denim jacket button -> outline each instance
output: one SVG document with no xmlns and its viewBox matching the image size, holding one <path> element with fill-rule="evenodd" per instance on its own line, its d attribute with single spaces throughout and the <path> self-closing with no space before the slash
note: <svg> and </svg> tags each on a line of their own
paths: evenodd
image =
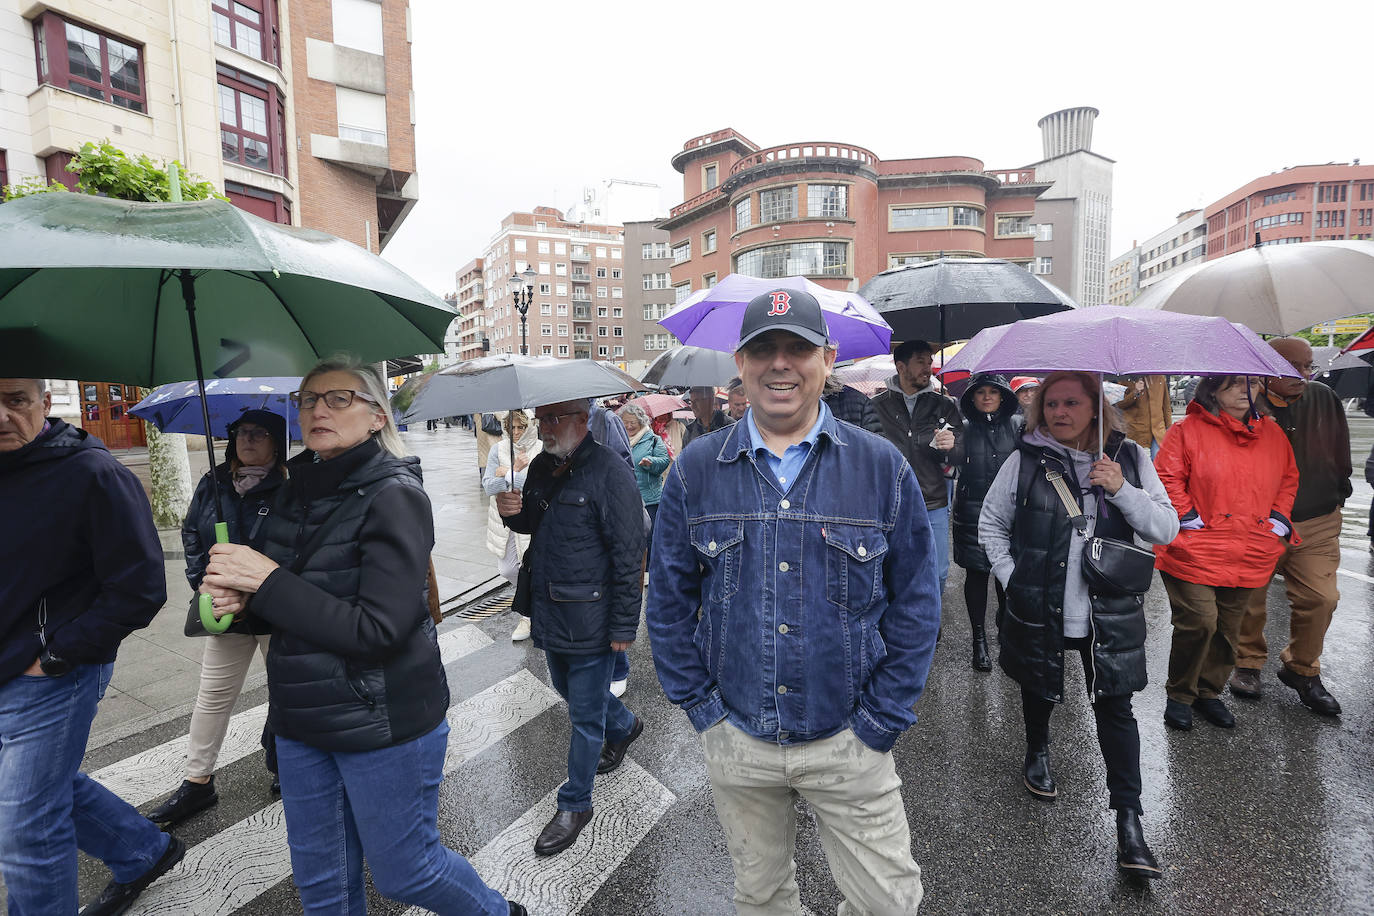
<svg viewBox="0 0 1374 916">
<path fill-rule="evenodd" d="M 857 552 L 860 557 L 866 556 L 867 552 L 865 545 L 861 545 L 857 548 Z"/>
<path fill-rule="evenodd" d="M 777 694 L 787 694 L 787 687 L 784 685 L 780 685 L 777 689 Z"/>
<path fill-rule="evenodd" d="M 787 572 L 790 568 L 788 563 L 785 561 L 779 563 L 778 569 L 782 572 Z"/>
<path fill-rule="evenodd" d="M 785 730 L 780 730 L 777 737 L 779 741 L 786 741 L 790 737 L 790 733 Z"/>
<path fill-rule="evenodd" d="M 778 633 L 785 635 L 789 632 L 789 627 L 785 624 L 781 624 L 778 628 Z"/>
<path fill-rule="evenodd" d="M 780 501 L 779 506 L 783 510 L 790 509 L 790 501 L 784 498 Z"/>
<path fill-rule="evenodd" d="M 714 540 L 708 543 L 708 550 L 713 551 L 717 550 L 717 544 Z"/>
</svg>

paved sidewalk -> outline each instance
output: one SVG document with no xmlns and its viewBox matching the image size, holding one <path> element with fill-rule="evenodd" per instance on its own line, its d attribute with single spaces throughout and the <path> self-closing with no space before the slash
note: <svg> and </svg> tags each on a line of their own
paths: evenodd
<svg viewBox="0 0 1374 916">
<path fill-rule="evenodd" d="M 135 632 L 121 644 L 112 680 L 93 725 L 89 747 L 93 749 L 190 713 L 198 688 L 200 658 L 205 638 L 186 638 L 183 630 L 192 592 L 185 579 L 179 528 L 161 531 L 166 562 L 168 602 L 148 627 Z M 446 603 L 484 585 L 496 575 L 496 557 L 485 548 L 487 504 L 477 473 L 475 439 L 470 431 L 440 428 L 434 431 L 414 430 L 401 434 L 408 448 L 422 459 L 425 486 L 434 508 L 436 545 L 433 555 L 445 612 L 458 605 Z M 146 448 L 112 452 L 148 486 L 148 458 Z M 245 694 L 266 683 L 261 656 L 257 656 L 244 687 Z M 190 451 L 193 477 L 198 481 L 208 466 L 205 451 Z"/>
</svg>

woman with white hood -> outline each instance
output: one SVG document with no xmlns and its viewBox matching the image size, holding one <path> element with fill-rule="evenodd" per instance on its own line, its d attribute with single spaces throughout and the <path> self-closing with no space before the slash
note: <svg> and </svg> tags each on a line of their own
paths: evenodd
<svg viewBox="0 0 1374 916">
<path fill-rule="evenodd" d="M 1101 410 L 1100 379 L 1087 372 L 1053 372 L 1046 378 L 1028 412 L 1020 450 L 1005 461 L 983 501 L 978 536 L 998 580 L 1005 588 L 1007 603 L 999 634 L 1001 669 L 1020 684 L 1027 741 L 1023 783 L 1032 796 L 1050 802 L 1059 794 L 1049 766 L 1049 721 L 1055 706 L 1065 700 L 1065 654 L 1072 649 L 1081 657 L 1107 776 L 1110 807 L 1116 810 L 1118 868 L 1149 879 L 1162 874 L 1141 830 L 1140 740 L 1130 698 L 1146 685 L 1144 593 L 1153 574 L 1153 556 L 1136 543 L 1167 544 L 1177 535 L 1180 521 L 1146 451 L 1118 431 L 1114 409 Z M 1095 561 L 1105 553 L 1119 560 L 1115 572 L 1128 571 L 1129 588 L 1105 582 Z M 1097 451 L 1102 433 L 1106 433 L 1102 456 Z"/>
<path fill-rule="evenodd" d="M 523 489 L 527 467 L 542 449 L 541 439 L 524 411 L 516 410 L 505 414 L 498 414 L 504 433 L 490 447 L 483 476 L 483 488 L 491 496 L 513 489 Z M 529 545 L 530 536 L 517 534 L 504 526 L 496 508 L 496 502 L 493 498 L 489 503 L 487 538 L 487 548 L 499 558 L 498 573 L 514 585 L 517 580 L 521 558 Z M 522 615 L 511 637 L 513 641 L 521 641 L 530 637 L 530 619 Z M 515 444 L 512 457 L 512 438 Z"/>
</svg>

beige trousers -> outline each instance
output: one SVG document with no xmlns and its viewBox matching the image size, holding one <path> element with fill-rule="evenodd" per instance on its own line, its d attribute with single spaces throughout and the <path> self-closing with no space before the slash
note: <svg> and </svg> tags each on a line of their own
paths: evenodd
<svg viewBox="0 0 1374 916">
<path fill-rule="evenodd" d="M 735 909 L 744 916 L 796 916 L 801 908 L 794 857 L 797 822 L 793 799 L 800 794 L 814 811 L 830 869 L 843 896 L 837 916 L 893 916 L 916 913 L 923 895 L 920 869 L 912 856 L 909 829 L 892 754 L 869 749 L 849 729 L 829 738 L 798 745 L 782 746 L 752 738 L 724 720 L 701 734 L 716 812 L 724 830 L 736 877 Z"/>
<path fill-rule="evenodd" d="M 220 748 L 223 742 L 235 702 L 239 696 L 255 650 L 260 650 L 265 660 L 271 636 L 233 633 L 206 636 L 202 658 L 199 688 L 189 727 L 187 776 L 204 777 L 213 773 Z"/>
</svg>

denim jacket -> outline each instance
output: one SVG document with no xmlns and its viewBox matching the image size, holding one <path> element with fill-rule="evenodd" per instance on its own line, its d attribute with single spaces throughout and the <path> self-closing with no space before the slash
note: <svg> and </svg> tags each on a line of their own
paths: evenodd
<svg viewBox="0 0 1374 916">
<path fill-rule="evenodd" d="M 682 707 L 699 732 L 725 719 L 755 738 L 791 745 L 827 737 L 849 728 L 868 746 L 885 752 L 916 719 L 912 709 L 924 688 L 935 645 L 940 609 L 933 538 L 918 484 L 906 460 L 886 439 L 830 417 L 824 421 L 817 442 L 785 496 L 766 463 L 756 460 L 745 423 L 712 433 L 684 452 L 670 470 L 658 509 L 646 613 L 657 673 L 668 699 Z"/>
</svg>

